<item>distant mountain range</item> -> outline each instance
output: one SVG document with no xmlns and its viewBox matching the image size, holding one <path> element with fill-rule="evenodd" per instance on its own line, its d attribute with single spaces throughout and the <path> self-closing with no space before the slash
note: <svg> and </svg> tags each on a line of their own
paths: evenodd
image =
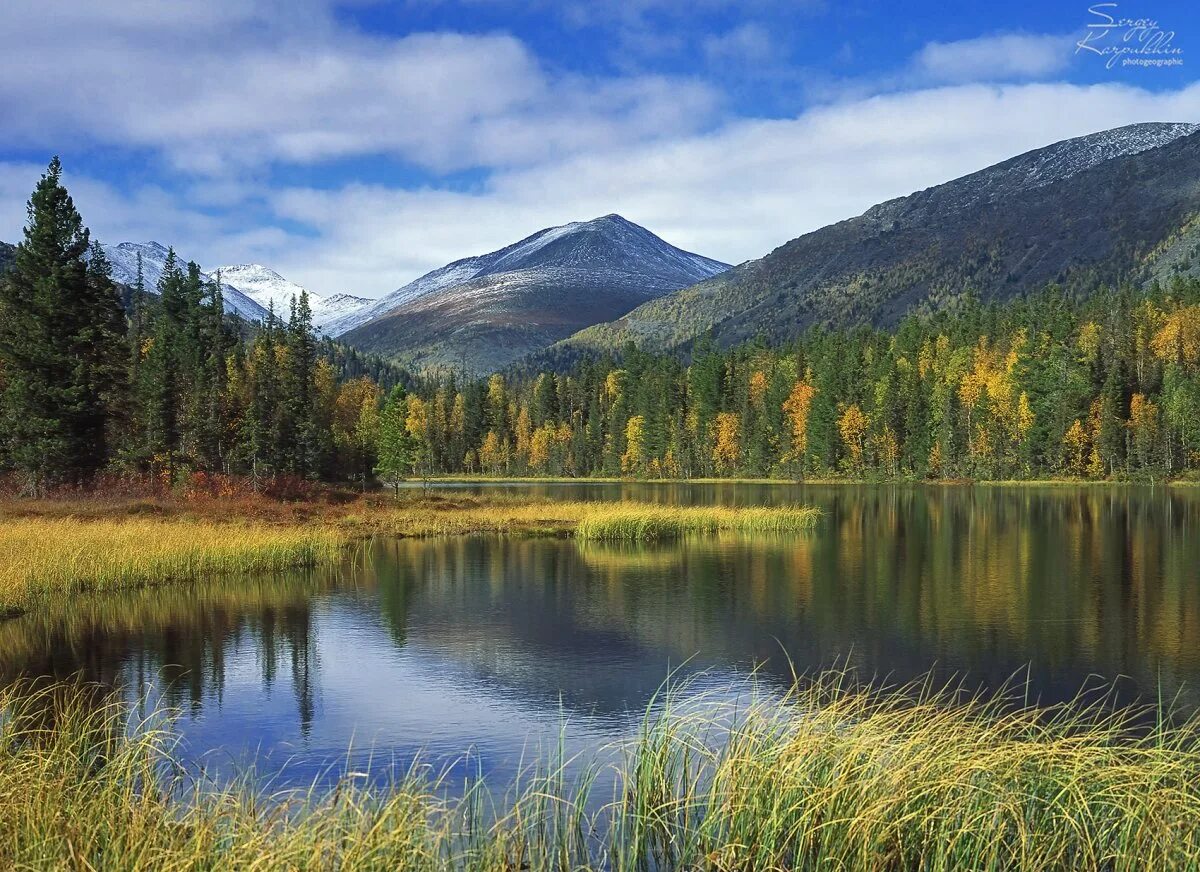
<svg viewBox="0 0 1200 872">
<path fill-rule="evenodd" d="M 942 185 L 879 204 L 858 217 L 830 225 L 792 240 L 764 257 L 638 307 L 617 320 L 588 328 L 550 349 L 542 362 L 566 362 L 581 353 L 618 349 L 629 341 L 656 351 L 677 348 L 710 331 L 724 345 L 761 335 L 772 341 L 787 340 L 812 324 L 892 326 L 910 310 L 933 310 L 970 291 L 985 300 L 1005 300 L 1055 281 L 1071 290 L 1090 290 L 1100 282 L 1163 280 L 1200 269 L 1200 124 L 1159 123 L 1133 125 L 1052 144 Z"/>
<path fill-rule="evenodd" d="M 222 287 L 231 287 L 253 300 L 260 306 L 266 308 L 273 306 L 276 313 L 286 320 L 289 314 L 292 300 L 297 299 L 305 289 L 281 276 L 270 268 L 257 264 L 221 266 L 211 272 L 220 276 Z M 323 332 L 328 332 L 327 326 L 333 321 L 359 310 L 370 304 L 371 300 L 345 293 L 323 296 L 307 290 L 314 326 Z"/>
<path fill-rule="evenodd" d="M 348 343 L 418 367 L 452 367 L 482 374 L 523 360 L 538 365 L 563 365 L 582 354 L 617 350 L 630 342 L 654 350 L 686 349 L 698 336 L 710 333 L 724 345 L 762 335 L 771 341 L 788 340 L 812 324 L 892 326 L 909 311 L 932 311 L 968 294 L 999 302 L 1054 282 L 1074 291 L 1089 291 L 1101 283 L 1166 281 L 1177 275 L 1200 275 L 1200 124 L 1156 123 L 1132 125 L 1055 143 L 944 184 L 876 205 L 861 215 L 799 236 L 763 257 L 734 267 L 672 246 L 644 228 L 615 215 L 545 229 L 502 249 L 449 263 L 374 301 L 343 294 L 324 297 L 308 292 L 317 328 Z M 250 264 L 219 267 L 228 309 L 250 320 L 261 320 L 271 305 L 284 318 L 301 288 L 265 266 Z M 128 243 L 106 247 L 117 281 L 132 285 L 140 251 L 147 289 L 154 289 L 167 252 L 160 243 Z M 0 243 L 0 269 L 13 249 Z"/>
<path fill-rule="evenodd" d="M 638 305 L 727 270 L 729 265 L 674 247 L 642 227 L 614 214 L 592 220 L 544 229 L 516 243 L 488 254 L 459 260 L 419 278 L 365 308 L 329 323 L 329 332 L 362 349 L 390 355 L 417 367 L 455 367 L 478 373 L 502 368 L 528 353 L 538 351 L 588 325 L 618 317 Z"/>
<path fill-rule="evenodd" d="M 247 320 L 258 321 L 265 319 L 272 305 L 276 314 L 284 320 L 288 318 L 293 297 L 298 298 L 304 289 L 270 269 L 258 264 L 220 266 L 202 273 L 205 282 L 220 274 L 224 303 L 227 310 Z M 169 249 L 160 243 L 152 241 L 143 243 L 125 242 L 112 246 L 104 246 L 105 252 L 112 264 L 114 280 L 132 286 L 136 281 L 138 253 L 142 256 L 143 279 L 146 290 L 154 293 L 166 261 Z M 339 294 L 325 297 L 308 291 L 314 326 L 323 331 L 326 322 L 361 308 L 372 301 L 346 294 Z M 188 259 L 176 253 L 182 266 Z"/>
</svg>

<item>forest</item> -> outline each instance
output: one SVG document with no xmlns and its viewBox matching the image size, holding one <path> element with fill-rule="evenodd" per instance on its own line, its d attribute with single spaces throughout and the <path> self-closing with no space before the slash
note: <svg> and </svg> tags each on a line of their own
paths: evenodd
<svg viewBox="0 0 1200 872">
<path fill-rule="evenodd" d="M 703 338 L 683 357 L 628 347 L 620 354 L 583 359 L 562 372 L 515 370 L 478 380 L 444 373 L 406 376 L 394 366 L 315 335 L 304 296 L 281 318 L 250 326 L 224 314 L 219 281 L 203 282 L 198 265 L 169 262 L 152 294 L 140 280 L 124 298 L 63 185 L 55 159 L 29 201 L 29 226 L 0 285 L 0 468 L 18 474 L 29 490 L 86 482 L 100 473 L 151 475 L 169 485 L 204 475 L 334 482 L 361 485 L 443 475 L 669 478 L 733 477 L 889 479 L 1153 479 L 1194 477 L 1200 465 L 1200 281 L 1182 278 L 1146 289 L 1099 287 L 1084 295 L 1052 286 L 1005 303 L 982 303 L 967 288 L 937 312 L 910 315 L 895 330 L 814 328 L 782 347 L 755 340 L 726 350 Z"/>
<path fill-rule="evenodd" d="M 1193 475 L 1200 464 L 1200 281 L 1177 278 L 1170 287 L 1099 289 L 1076 296 L 1053 286 L 1007 303 L 984 304 L 967 292 L 935 314 L 907 317 L 894 332 L 815 328 L 780 348 L 753 341 L 724 351 L 703 339 L 691 351 L 690 362 L 629 347 L 619 356 L 580 361 L 568 373 L 530 373 L 510 379 L 499 375 L 456 392 L 452 383 L 424 385 L 408 402 L 407 424 L 431 472 L 572 476 L 932 479 L 1145 479 Z"/>
</svg>

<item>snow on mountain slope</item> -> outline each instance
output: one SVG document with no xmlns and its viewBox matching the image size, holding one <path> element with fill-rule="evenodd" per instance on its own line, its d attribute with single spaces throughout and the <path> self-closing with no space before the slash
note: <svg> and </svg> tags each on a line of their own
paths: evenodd
<svg viewBox="0 0 1200 872">
<path fill-rule="evenodd" d="M 124 242 L 114 246 L 106 245 L 102 247 L 112 266 L 112 276 L 115 281 L 132 286 L 137 281 L 137 255 L 141 253 L 144 288 L 150 293 L 157 293 L 157 285 L 164 269 L 169 249 L 156 241 L 142 243 Z M 258 321 L 267 317 L 267 309 L 253 299 L 223 281 L 223 297 L 226 310 L 250 321 Z M 187 258 L 176 255 L 182 269 L 187 264 Z M 211 281 L 210 276 L 202 272 L 202 280 Z"/>
<path fill-rule="evenodd" d="M 651 232 L 615 214 L 545 229 L 498 251 L 457 261 L 418 279 L 352 316 L 331 323 L 329 331 L 367 350 L 394 355 L 419 366 L 452 366 L 479 372 L 499 369 L 530 352 L 540 350 L 583 326 L 614 318 L 640 304 L 727 270 L 728 265 L 673 247 Z"/>
<path fill-rule="evenodd" d="M 419 298 L 487 276 L 542 266 L 572 266 L 597 272 L 631 273 L 660 278 L 678 287 L 696 282 L 728 269 L 728 265 L 674 247 L 647 230 L 614 213 L 596 219 L 544 229 L 508 246 L 486 254 L 462 259 L 430 272 L 376 301 L 369 306 L 332 321 L 326 326 L 330 335 L 338 336 L 397 310 Z"/>
<path fill-rule="evenodd" d="M 1200 124 L 1184 123 L 1141 123 L 1099 132 L 1063 141 L 1022 154 L 992 166 L 944 184 L 876 205 L 863 214 L 863 220 L 887 223 L 910 214 L 915 207 L 935 206 L 940 211 L 976 207 L 1024 191 L 1034 190 L 1074 176 L 1107 161 L 1156 148 L 1200 130 Z"/>
<path fill-rule="evenodd" d="M 214 273 L 220 275 L 223 286 L 235 288 L 265 308 L 272 308 L 282 318 L 287 318 L 293 299 L 298 299 L 305 289 L 281 276 L 273 270 L 260 264 L 242 264 L 219 267 Z M 308 295 L 314 328 L 324 331 L 326 323 L 335 318 L 344 317 L 372 301 L 346 294 L 336 294 L 327 298 L 308 290 Z"/>
</svg>

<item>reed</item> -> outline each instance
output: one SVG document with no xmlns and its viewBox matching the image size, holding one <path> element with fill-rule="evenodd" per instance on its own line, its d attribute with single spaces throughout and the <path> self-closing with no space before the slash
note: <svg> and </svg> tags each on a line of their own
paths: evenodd
<svg viewBox="0 0 1200 872">
<path fill-rule="evenodd" d="M 653 541 L 677 538 L 688 535 L 710 535 L 723 531 L 778 533 L 794 533 L 812 528 L 820 516 L 819 510 L 808 507 L 677 507 L 627 503 L 601 505 L 580 520 L 575 532 L 579 539 L 609 541 Z"/>
<path fill-rule="evenodd" d="M 282 527 L 251 523 L 225 523 L 151 519 L 81 520 L 70 518 L 22 518 L 0 523 L 0 610 L 17 611 L 50 597 L 88 590 L 118 589 L 174 581 L 190 581 L 216 574 L 265 572 L 310 565 L 337 557 L 346 537 L 335 529 L 319 526 Z"/>
<path fill-rule="evenodd" d="M 330 788 L 266 794 L 247 779 L 223 786 L 183 773 L 166 732 L 128 724 L 129 708 L 94 699 L 79 685 L 0 691 L 0 860 L 7 868 L 224 869 L 707 870 L 905 869 L 1092 870 L 1193 869 L 1200 867 L 1200 735 L 1195 720 L 1175 724 L 1154 712 L 1079 702 L 1056 708 L 1017 708 L 1005 700 L 962 700 L 957 693 L 907 689 L 887 693 L 851 686 L 834 674 L 799 686 L 785 697 L 763 695 L 749 704 L 671 694 L 651 705 L 638 734 L 618 759 L 612 799 L 596 795 L 596 768 L 570 778 L 562 760 L 553 760 L 504 793 L 491 793 L 479 783 L 452 800 L 436 777 L 416 766 L 385 787 L 368 787 L 352 777 Z"/>
</svg>

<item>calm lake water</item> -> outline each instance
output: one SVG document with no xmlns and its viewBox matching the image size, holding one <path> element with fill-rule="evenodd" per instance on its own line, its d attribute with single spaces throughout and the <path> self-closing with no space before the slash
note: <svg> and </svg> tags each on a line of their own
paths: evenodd
<svg viewBox="0 0 1200 872">
<path fill-rule="evenodd" d="M 375 541 L 334 569 L 75 599 L 67 607 L 0 623 L 0 677 L 82 674 L 109 693 L 177 706 L 186 755 L 216 770 L 237 768 L 252 756 L 275 783 L 300 784 L 349 768 L 381 774 L 419 757 L 456 775 L 479 771 L 502 781 L 560 740 L 567 753 L 594 753 L 628 736 L 671 669 L 718 693 L 731 693 L 757 663 L 760 688 L 786 687 L 791 671 L 849 664 L 863 674 L 906 680 L 930 671 L 965 676 L 970 686 L 995 686 L 1026 668 L 1032 695 L 1048 702 L 1067 698 L 1097 676 L 1117 680 L 1123 697 L 1177 695 L 1185 706 L 1200 705 L 1200 491 L 1128 488 L 809 487 L 761 485 L 579 485 L 520 486 L 520 490 L 567 499 L 634 499 L 696 504 L 814 504 L 825 512 L 815 531 L 795 537 L 724 536 L 656 546 L 615 546 L 556 539 L 467 538 Z"/>
</svg>

